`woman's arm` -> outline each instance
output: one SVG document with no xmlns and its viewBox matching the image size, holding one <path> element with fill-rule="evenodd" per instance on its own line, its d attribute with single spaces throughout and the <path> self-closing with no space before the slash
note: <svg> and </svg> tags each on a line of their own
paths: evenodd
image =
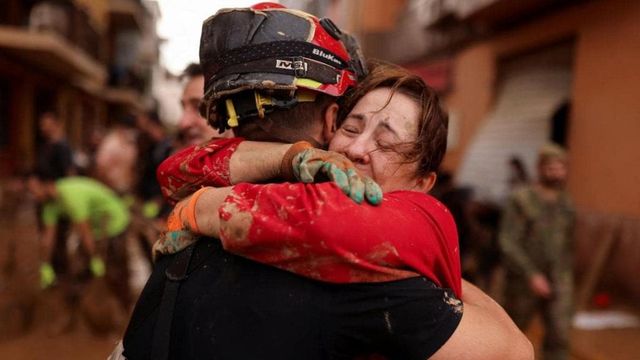
<svg viewBox="0 0 640 360">
<path fill-rule="evenodd" d="M 204 235 L 219 237 L 227 250 L 250 259 L 320 280 L 334 282 L 374 282 L 395 280 L 423 274 L 441 286 L 451 288 L 460 295 L 459 255 L 454 222 L 446 208 L 432 198 L 417 192 L 392 192 L 381 206 L 358 205 L 347 197 L 333 184 L 283 184 L 261 185 L 241 184 L 230 188 L 206 188 L 178 205 L 172 216 L 179 219 L 171 230 L 191 230 Z"/>
<path fill-rule="evenodd" d="M 365 199 L 373 204 L 378 204 L 382 197 L 382 191 L 378 185 L 370 179 L 359 174 L 350 160 L 337 153 L 312 148 L 310 144 L 303 142 L 290 144 L 244 141 L 240 138 L 215 139 L 206 144 L 190 147 L 175 154 L 160 164 L 157 171 L 157 177 L 164 197 L 171 203 L 176 203 L 204 186 L 223 187 L 245 182 L 259 183 L 277 179 L 289 181 L 315 182 L 317 173 L 323 173 L 326 179 L 334 182 L 355 201 L 359 203 Z M 296 157 L 300 152 L 302 156 Z"/>
<path fill-rule="evenodd" d="M 287 144 L 256 142 L 245 141 L 241 138 L 233 138 L 229 139 L 214 139 L 205 144 L 189 147 L 178 152 L 161 163 L 157 170 L 157 178 L 164 196 L 170 203 L 175 203 L 190 195 L 203 186 L 224 187 L 240 182 L 251 181 L 260 182 L 277 177 L 283 155 L 291 145 Z"/>
</svg>

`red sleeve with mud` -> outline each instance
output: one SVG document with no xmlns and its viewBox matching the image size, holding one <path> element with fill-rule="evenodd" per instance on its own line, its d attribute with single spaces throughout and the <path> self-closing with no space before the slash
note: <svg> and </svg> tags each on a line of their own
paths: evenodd
<svg viewBox="0 0 640 360">
<path fill-rule="evenodd" d="M 244 139 L 240 138 L 232 138 L 228 139 L 213 139 L 204 144 L 191 146 L 179 151 L 161 163 L 156 173 L 163 195 L 169 203 L 174 204 L 193 193 L 203 186 L 224 187 L 230 185 L 229 161 L 238 146 Z"/>
<path fill-rule="evenodd" d="M 225 248 L 230 252 L 307 277 L 323 281 L 339 283 L 391 281 L 421 275 L 425 276 L 440 286 L 451 288 L 457 296 L 461 296 L 461 278 L 457 234 L 453 218 L 446 207 L 430 196 L 418 192 L 402 191 L 386 193 L 382 205 L 356 204 L 332 183 L 312 184 L 295 184 L 285 183 L 262 185 L 242 184 L 236 185 L 219 210 L 221 221 L 221 239 Z"/>
</svg>

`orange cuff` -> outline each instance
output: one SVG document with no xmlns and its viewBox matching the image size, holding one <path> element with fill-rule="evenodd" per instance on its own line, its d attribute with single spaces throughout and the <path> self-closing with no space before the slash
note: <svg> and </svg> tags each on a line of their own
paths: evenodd
<svg viewBox="0 0 640 360">
<path fill-rule="evenodd" d="M 209 189 L 209 187 L 203 187 L 194 193 L 189 200 L 186 206 L 185 211 L 188 225 L 191 230 L 196 233 L 200 233 L 196 218 L 196 204 L 199 198 L 205 191 Z M 182 214 L 180 216 L 182 219 Z"/>
<path fill-rule="evenodd" d="M 313 145 L 306 141 L 300 141 L 293 144 L 287 151 L 283 157 L 280 168 L 280 174 L 283 180 L 290 181 L 296 180 L 292 168 L 292 162 L 294 157 L 301 152 L 305 150 L 313 147 Z"/>
</svg>

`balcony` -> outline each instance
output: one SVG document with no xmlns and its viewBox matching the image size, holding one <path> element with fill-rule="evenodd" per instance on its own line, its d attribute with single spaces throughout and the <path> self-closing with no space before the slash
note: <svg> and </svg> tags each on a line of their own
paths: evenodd
<svg viewBox="0 0 640 360">
<path fill-rule="evenodd" d="M 50 73 L 63 77 L 68 78 L 84 87 L 88 86 L 94 88 L 101 86 L 106 81 L 106 72 L 104 60 L 103 37 L 92 24 L 87 12 L 70 2 L 48 2 L 8 0 L 3 7 L 4 12 L 0 19 L 0 52 L 25 63 Z"/>
<path fill-rule="evenodd" d="M 19 60 L 48 72 L 63 77 L 72 79 L 76 84 L 86 88 L 97 88 L 104 84 L 107 74 L 104 66 L 93 58 L 63 37 L 53 32 L 33 32 L 26 29 L 8 26 L 0 26 L 0 51 L 14 57 Z"/>
<path fill-rule="evenodd" d="M 109 0 L 110 26 L 113 28 L 120 28 L 124 29 L 131 28 L 141 31 L 144 29 L 144 15 L 146 10 L 139 0 Z"/>
</svg>

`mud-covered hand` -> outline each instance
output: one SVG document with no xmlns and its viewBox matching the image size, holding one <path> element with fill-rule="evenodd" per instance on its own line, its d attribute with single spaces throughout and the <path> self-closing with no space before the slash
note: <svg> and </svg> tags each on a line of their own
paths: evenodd
<svg viewBox="0 0 640 360">
<path fill-rule="evenodd" d="M 311 183 L 319 180 L 318 175 L 322 174 L 331 181 L 335 183 L 344 193 L 357 203 L 361 203 L 365 199 L 371 204 L 376 205 L 380 204 L 382 200 L 382 188 L 370 178 L 359 173 L 352 162 L 344 156 L 336 152 L 326 151 L 314 148 L 310 148 L 300 152 L 293 158 L 292 165 L 293 173 L 298 180 L 305 183 Z"/>
</svg>

